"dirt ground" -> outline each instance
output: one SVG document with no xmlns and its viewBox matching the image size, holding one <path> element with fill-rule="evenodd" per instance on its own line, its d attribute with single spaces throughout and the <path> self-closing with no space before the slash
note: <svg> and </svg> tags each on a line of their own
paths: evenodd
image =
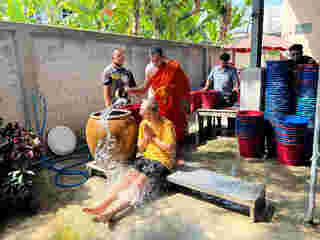
<svg viewBox="0 0 320 240">
<path fill-rule="evenodd" d="M 320 226 L 307 227 L 302 224 L 307 201 L 308 186 L 307 181 L 310 176 L 310 167 L 290 167 L 279 164 L 277 160 L 249 161 L 238 157 L 236 138 L 219 138 L 211 141 L 189 152 L 188 163 L 194 166 L 206 168 L 225 175 L 232 175 L 248 181 L 266 184 L 266 198 L 272 209 L 268 218 L 264 222 L 252 223 L 249 217 L 236 211 L 232 211 L 199 198 L 195 195 L 183 193 L 178 191 L 163 197 L 122 219 L 111 228 L 102 223 L 96 223 L 92 220 L 93 216 L 87 215 L 80 210 L 84 207 L 92 207 L 105 198 L 108 186 L 105 180 L 100 177 L 92 177 L 82 186 L 71 189 L 58 189 L 51 183 L 52 173 L 43 171 L 37 182 L 38 196 L 41 201 L 41 210 L 33 216 L 12 216 L 3 220 L 1 224 L 0 240 L 85 240 L 120 239 L 181 239 L 185 240 L 198 239 L 239 239 L 253 240 L 272 239 L 320 239 Z M 320 216 L 320 208 L 316 208 L 316 222 Z M 320 203 L 320 199 L 317 195 L 317 207 Z"/>
</svg>

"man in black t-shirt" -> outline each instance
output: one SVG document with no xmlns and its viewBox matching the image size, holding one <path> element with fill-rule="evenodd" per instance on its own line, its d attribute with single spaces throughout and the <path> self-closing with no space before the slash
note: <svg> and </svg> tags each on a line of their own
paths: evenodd
<svg viewBox="0 0 320 240">
<path fill-rule="evenodd" d="M 303 64 L 317 64 L 317 63 L 312 57 L 305 55 L 303 55 L 303 45 L 301 44 L 293 44 L 289 49 L 290 58 L 289 63 L 289 82 L 290 86 L 288 87 L 293 90 L 291 93 L 292 98 L 290 102 L 292 106 L 290 106 L 290 113 L 295 114 L 296 102 L 296 96 L 299 95 L 298 88 L 298 80 L 299 82 L 298 75 L 298 65 Z"/>
<path fill-rule="evenodd" d="M 303 45 L 301 44 L 294 44 L 289 48 L 289 52 L 291 60 L 290 61 L 293 65 L 302 64 L 315 64 L 316 62 L 312 57 L 305 55 L 303 55 Z"/>
<path fill-rule="evenodd" d="M 104 90 L 104 94 L 105 106 L 108 107 L 118 99 L 116 98 L 125 97 L 125 88 L 129 88 L 136 87 L 136 83 L 133 75 L 131 71 L 123 67 L 125 61 L 124 50 L 119 48 L 118 48 L 113 51 L 112 56 L 112 63 L 104 69 L 102 79 L 103 77 Z"/>
</svg>

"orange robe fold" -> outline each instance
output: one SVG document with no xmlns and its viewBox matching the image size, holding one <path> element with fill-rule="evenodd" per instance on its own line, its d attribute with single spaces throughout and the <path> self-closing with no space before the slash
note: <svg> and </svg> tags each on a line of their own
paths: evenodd
<svg viewBox="0 0 320 240">
<path fill-rule="evenodd" d="M 184 140 L 185 132 L 187 126 L 187 122 L 186 111 L 184 110 L 182 102 L 186 100 L 189 104 L 189 98 L 190 86 L 189 79 L 181 68 L 179 63 L 175 60 L 171 60 L 166 64 L 160 66 L 158 71 L 151 79 L 151 87 L 153 88 L 154 94 L 156 100 L 159 105 L 161 115 L 172 121 L 175 127 L 176 134 L 178 143 Z"/>
</svg>

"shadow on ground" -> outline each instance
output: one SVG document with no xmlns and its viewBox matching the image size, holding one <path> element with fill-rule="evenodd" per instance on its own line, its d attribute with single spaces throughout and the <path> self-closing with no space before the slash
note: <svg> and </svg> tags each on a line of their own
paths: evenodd
<svg viewBox="0 0 320 240">
<path fill-rule="evenodd" d="M 319 225 L 307 228 L 303 227 L 303 219 L 306 205 L 308 186 L 306 182 L 310 176 L 310 168 L 289 166 L 282 165 L 275 159 L 260 161 L 248 161 L 240 157 L 237 152 L 237 143 L 235 138 L 219 138 L 199 147 L 189 146 L 185 154 L 186 160 L 185 172 L 199 167 L 213 170 L 220 174 L 238 177 L 244 180 L 266 184 L 266 199 L 270 207 L 265 219 L 261 219 L 260 223 L 251 223 L 245 209 L 238 206 L 233 206 L 219 199 L 214 199 L 189 190 L 176 187 L 167 195 L 160 198 L 151 204 L 147 204 L 143 209 L 137 209 L 119 220 L 109 229 L 105 224 L 92 222 L 93 217 L 85 214 L 80 210 L 84 207 L 94 206 L 105 198 L 107 186 L 102 178 L 94 177 L 81 187 L 68 190 L 55 188 L 50 181 L 49 173 L 45 174 L 39 184 L 39 198 L 42 199 L 41 210 L 36 216 L 13 217 L 5 223 L 4 232 L 0 237 L 2 239 L 10 240 L 25 239 L 40 240 L 44 239 L 55 240 L 66 239 L 70 240 L 135 239 L 244 239 L 315 239 L 320 236 Z M 320 209 L 316 209 L 315 216 L 320 216 Z"/>
</svg>

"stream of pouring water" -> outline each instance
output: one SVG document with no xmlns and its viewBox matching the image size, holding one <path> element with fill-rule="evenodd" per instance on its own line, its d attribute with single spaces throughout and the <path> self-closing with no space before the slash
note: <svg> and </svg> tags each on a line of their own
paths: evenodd
<svg viewBox="0 0 320 240">
<path fill-rule="evenodd" d="M 130 169 L 130 166 L 122 163 L 116 159 L 118 157 L 114 156 L 120 148 L 119 144 L 116 138 L 110 134 L 109 126 L 109 122 L 111 115 L 112 111 L 120 107 L 116 105 L 114 105 L 105 109 L 101 113 L 101 123 L 105 127 L 106 131 L 106 137 L 99 140 L 96 149 L 96 159 L 97 164 L 105 170 L 106 174 L 107 181 L 109 185 L 109 192 L 112 185 L 119 184 Z M 147 183 L 143 189 L 138 188 L 138 185 L 132 184 L 128 189 L 124 190 L 118 194 L 118 200 L 126 200 L 130 201 L 132 205 L 142 205 L 143 201 L 143 197 L 145 192 L 150 190 L 150 185 Z"/>
</svg>

